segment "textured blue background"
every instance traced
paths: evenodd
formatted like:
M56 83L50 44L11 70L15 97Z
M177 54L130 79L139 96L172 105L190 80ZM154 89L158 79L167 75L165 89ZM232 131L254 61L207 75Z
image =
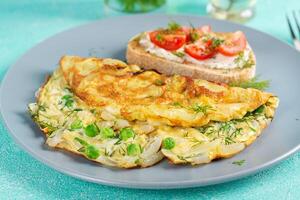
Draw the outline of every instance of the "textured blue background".
M99 185L78 180L59 173L34 159L15 144L0 121L0 199L117 199L181 199L185 198L192 199L300 199L300 153L295 154L278 165L255 175L233 182L213 186L189 189L156 191L150 190L139 190L118 188ZM0 0L0 80L8 68L25 52L39 42L59 32L78 25L114 15L121 15L103 6L102 0L9 0ZM286 42L291 42L285 19L285 12L294 9L300 9L300 0L258 0L256 17L246 24L271 34ZM169 0L170 4L156 12L164 12L172 14L188 14L205 15L206 0L191 1L185 0Z

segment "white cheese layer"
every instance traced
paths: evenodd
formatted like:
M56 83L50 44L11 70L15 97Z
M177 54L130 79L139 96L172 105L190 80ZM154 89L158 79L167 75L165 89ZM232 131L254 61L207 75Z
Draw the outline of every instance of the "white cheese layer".
M157 46L153 43L151 41L148 33L143 33L140 38L139 43L142 47L144 47L147 52L166 59L169 60L181 63L188 62L197 65L204 65L207 67L213 68L224 69L243 68L245 61L249 60L250 54L252 50L249 44L247 43L246 49L244 50L243 54L234 56L226 56L220 53L218 53L212 58L204 60L198 60L192 57L186 53L184 51L184 46L174 52L177 52L184 53L185 56L181 57L179 57L175 55L171 52Z

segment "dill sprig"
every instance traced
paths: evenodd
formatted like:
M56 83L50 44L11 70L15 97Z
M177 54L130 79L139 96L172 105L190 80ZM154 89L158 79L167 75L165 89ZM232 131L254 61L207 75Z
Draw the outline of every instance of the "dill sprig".
M266 90L270 85L270 80L265 80L259 81L258 79L260 78L257 76L248 81L242 82L235 82L230 84L230 86L235 87L250 88L254 88L260 90Z
M239 166L240 166L244 164L245 162L245 160L238 160L231 163Z
M204 114L206 114L208 110L212 108L210 105L205 105L195 104L190 108L197 113L201 113L200 112Z
M178 23L174 21L172 21L168 23L168 29L174 31L179 30L181 27L182 26Z

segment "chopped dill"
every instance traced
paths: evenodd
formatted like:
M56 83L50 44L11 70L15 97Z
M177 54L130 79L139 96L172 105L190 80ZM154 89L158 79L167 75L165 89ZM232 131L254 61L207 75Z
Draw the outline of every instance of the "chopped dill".
M154 84L158 86L162 86L164 84L163 80L159 79L155 80Z
M185 53L181 52L179 52L173 51L172 54L176 56L181 58L185 56Z
M193 42L197 41L200 37L200 35L196 32L198 31L192 31L190 34L191 41Z
M155 36L158 41L163 41L163 38L161 34L158 34Z
M201 113L200 112L204 114L206 114L209 108L210 110L211 108L211 106L207 105L203 105L195 104L190 108L197 113Z
M225 145L229 145L230 144L235 143L235 142L231 137L227 136L225 138Z
M245 162L244 158L243 160L238 160L231 163L237 165L239 166L242 166Z
M257 76L248 81L237 83L239 82L233 83L231 83L230 86L234 87L251 88L252 88L260 90L264 90L268 88L270 84L270 81L269 80L265 80L259 81L258 79L260 78Z
M178 107L183 107L183 105L179 102L173 102L171 105Z
M212 40L212 42L211 47L215 49L216 48L221 45L224 41L225 40L213 37Z
M174 21L172 21L168 23L168 30L176 31L177 30L181 28L181 25L178 23Z

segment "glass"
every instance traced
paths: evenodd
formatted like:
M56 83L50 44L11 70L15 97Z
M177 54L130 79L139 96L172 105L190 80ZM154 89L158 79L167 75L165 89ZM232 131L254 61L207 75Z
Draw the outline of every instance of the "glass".
M105 4L114 9L117 10L125 12L134 13L148 12L151 11L160 7L166 3L166 0L105 0Z
M213 17L219 19L225 19L237 22L245 22L252 18L255 14L255 8L256 0L210 0L207 6L207 12Z

